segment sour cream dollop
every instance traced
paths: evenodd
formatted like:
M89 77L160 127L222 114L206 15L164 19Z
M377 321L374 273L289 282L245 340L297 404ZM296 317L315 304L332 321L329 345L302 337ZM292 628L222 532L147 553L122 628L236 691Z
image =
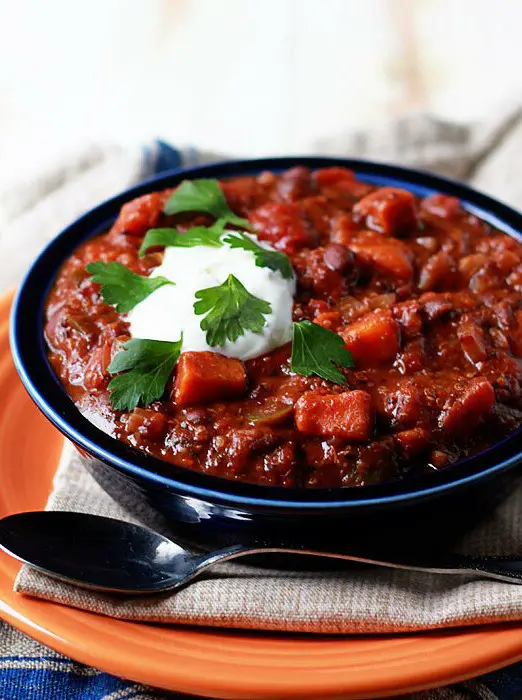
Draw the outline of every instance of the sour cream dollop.
M176 285L166 285L156 290L132 309L128 316L131 335L135 338L176 342L183 335L182 351L211 351L243 360L250 359L266 353L290 341L292 336L292 309L295 290L295 279L284 279L280 272L269 268L256 266L253 253L239 248L233 249L226 245L220 248L197 246L189 248L166 247L162 264L152 271L151 277L162 276L172 281ZM195 294L198 290L221 285L232 273L245 287L249 293L271 304L271 313L266 316L266 323L259 333L247 331L234 342L226 341L225 345L212 347L207 344L205 332L201 330L200 324L206 314L196 315L194 310ZM270 246L252 236L256 243L271 250Z

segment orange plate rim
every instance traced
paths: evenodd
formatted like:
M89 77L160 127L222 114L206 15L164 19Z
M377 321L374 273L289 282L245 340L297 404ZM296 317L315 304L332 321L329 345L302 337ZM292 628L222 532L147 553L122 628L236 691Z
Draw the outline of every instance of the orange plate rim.
M13 583L20 564L0 552L0 617L43 644L78 661L103 671L147 685L194 695L241 700L368 698L386 697L448 684L488 672L522 659L522 623L482 626L413 634L373 636L323 636L250 632L206 628L157 625L118 620L13 593ZM63 439L32 403L22 386L10 357L8 338L8 318L13 294L0 298L0 393L4 400L0 406L0 447L3 458L0 474L0 517L15 512L43 508L50 492ZM19 439L22 423L28 439Z

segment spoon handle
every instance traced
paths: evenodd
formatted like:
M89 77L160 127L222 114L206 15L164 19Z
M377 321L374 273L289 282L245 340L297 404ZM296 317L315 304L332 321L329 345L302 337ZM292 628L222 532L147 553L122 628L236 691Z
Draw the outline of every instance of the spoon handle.
M449 555L443 558L435 555L429 559L429 563L415 559L408 561L402 561L382 560L343 554L301 549L294 549L282 547L270 547L248 548L239 545L235 545L209 554L200 556L198 564L191 578L214 564L249 555L270 554L287 554L320 557L348 561L367 566L375 566L385 568L446 575L465 575L517 584L522 585L522 557L506 556L499 556L483 557L460 555Z

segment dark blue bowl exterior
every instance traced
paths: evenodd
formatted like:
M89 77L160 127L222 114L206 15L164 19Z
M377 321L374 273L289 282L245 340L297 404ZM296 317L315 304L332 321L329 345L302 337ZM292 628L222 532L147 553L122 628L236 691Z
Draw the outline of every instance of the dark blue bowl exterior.
M357 546L379 548L397 544L410 547L430 539L434 544L448 541L501 498L517 476L521 457L521 438L518 432L483 454L434 474L377 485L343 489L300 490L241 484L172 466L140 453L98 430L77 411L48 363L42 329L44 303L59 267L81 241L108 228L125 202L143 194L177 184L185 178L212 177L221 178L258 173L264 170L280 171L300 164L313 168L340 166L353 169L360 179L379 185L398 185L423 196L438 191L459 197L468 210L519 240L522 232L522 215L499 202L453 181L399 167L345 159L302 157L229 162L172 171L141 184L88 212L55 238L32 265L18 293L12 310L11 345L16 367L29 394L41 410L82 452L88 469L107 492L133 512L150 522L160 514L179 538L205 548L237 542L284 542L293 546L333 546L353 549Z
M308 509L292 510L282 507L265 510L255 505L232 507L199 497L189 497L172 488L144 481L86 454L85 466L101 487L127 510L148 526L170 535L175 539L197 549L215 550L236 543L259 545L286 546L293 548L316 549L380 556L430 550L446 549L459 539L466 531L485 517L511 492L518 477L516 469L473 483L462 489L455 489L420 500L408 500L401 503L384 503L366 508L348 507L344 509ZM302 562L295 560L292 567L298 568ZM280 563L288 567L288 559ZM279 565L272 558L270 564Z

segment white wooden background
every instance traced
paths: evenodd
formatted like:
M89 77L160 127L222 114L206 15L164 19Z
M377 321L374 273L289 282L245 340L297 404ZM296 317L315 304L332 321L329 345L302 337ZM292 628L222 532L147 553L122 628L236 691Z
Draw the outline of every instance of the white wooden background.
M43 161L81 141L140 139L158 135L179 144L194 144L220 152L250 155L306 152L316 140L358 126L365 126L411 110L426 109L458 119L479 119L500 101L522 95L522 2L516 0L265 0L0 0L0 168L6 172L22 160Z

